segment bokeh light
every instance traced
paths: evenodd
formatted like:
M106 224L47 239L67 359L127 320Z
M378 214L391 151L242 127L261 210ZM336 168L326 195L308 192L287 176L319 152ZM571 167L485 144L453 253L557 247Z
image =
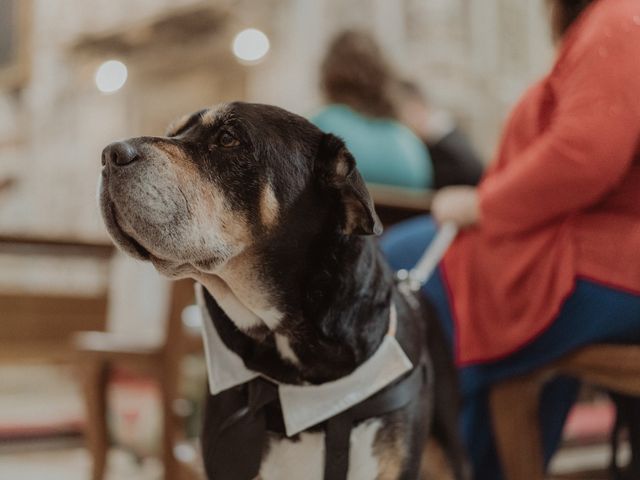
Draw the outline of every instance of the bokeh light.
M104 93L113 93L121 89L126 82L128 74L127 68L125 64L117 60L109 60L100 65L96 72L95 81L98 90Z
M262 59L268 52L270 48L270 43L268 38L262 31L252 28L251 28L240 31L234 38L232 48L235 56L242 61L247 62L256 62Z

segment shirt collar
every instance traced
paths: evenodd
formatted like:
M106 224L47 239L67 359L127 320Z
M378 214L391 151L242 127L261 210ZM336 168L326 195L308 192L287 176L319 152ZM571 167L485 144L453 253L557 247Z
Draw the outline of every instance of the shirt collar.
M381 344L373 355L350 374L337 380L317 385L304 386L281 384L247 368L241 357L226 346L218 333L207 309L202 285L196 283L196 297L201 309L203 320L202 330L210 393L214 395L262 376L278 385L279 397L287 435L291 436L345 411L381 390L414 367L396 339L397 313L394 303L390 309L389 329Z

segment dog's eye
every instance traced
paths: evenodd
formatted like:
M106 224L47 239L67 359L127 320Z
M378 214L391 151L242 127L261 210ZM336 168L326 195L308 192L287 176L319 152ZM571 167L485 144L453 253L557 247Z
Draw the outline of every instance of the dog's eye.
M225 148L230 148L239 145L239 141L230 133L226 131L224 131L219 135L217 143L221 146Z

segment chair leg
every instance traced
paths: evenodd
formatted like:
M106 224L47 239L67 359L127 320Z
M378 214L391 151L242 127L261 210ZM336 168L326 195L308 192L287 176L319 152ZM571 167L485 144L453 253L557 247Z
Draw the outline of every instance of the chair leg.
M544 480L544 462L541 438L539 416L539 399L543 383L544 376L541 372L532 375L507 381L494 386L491 391L489 400L496 445L506 480Z
M180 465L174 454L174 450L178 436L179 426L178 420L174 412L174 403L177 396L177 377L178 373L175 366L167 366L163 374L159 376L162 399L163 423L163 450L164 476L165 480L178 480L180 471Z
M107 418L107 388L109 373L108 363L101 362L91 362L83 367L83 384L86 408L86 422L85 433L88 446L92 459L92 471L91 476L92 480L102 480L104 476L109 445Z

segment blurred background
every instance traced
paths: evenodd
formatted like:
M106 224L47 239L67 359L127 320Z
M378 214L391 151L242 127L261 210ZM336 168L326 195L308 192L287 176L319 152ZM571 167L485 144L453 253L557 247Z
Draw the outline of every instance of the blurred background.
M168 284L149 267L115 253L102 225L95 197L102 147L118 138L141 135L162 135L168 123L183 114L224 101L243 100L275 104L305 116L313 116L325 102L320 85L320 65L332 37L346 28L369 32L399 75L416 83L434 111L447 112L485 164L490 160L506 113L527 85L547 70L554 54L543 0L155 0L0 0L0 478L97 479L96 462L107 462L107 478L162 478L163 467L162 446L171 443L179 460L186 464L198 457L189 440L197 433L199 401L204 389L204 372L197 344L196 319L182 308L190 303L189 286ZM607 429L613 415L607 405L597 403L570 423L568 437L597 436ZM404 207L391 191L378 192L380 208L388 207L390 218ZM183 341L167 347L167 332L178 332ZM169 441L162 435L163 423L177 432ZM410 214L418 210L410 197L404 208ZM575 462L561 463L556 470L573 469ZM169 387L152 379L172 377ZM109 444L114 445L105 459L101 455Z

